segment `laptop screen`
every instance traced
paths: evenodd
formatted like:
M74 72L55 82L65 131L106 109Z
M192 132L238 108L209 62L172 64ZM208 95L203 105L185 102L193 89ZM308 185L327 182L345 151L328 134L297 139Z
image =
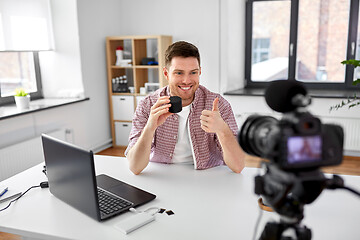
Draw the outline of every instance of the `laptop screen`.
M100 219L95 172L93 158L93 153L90 151L86 151L75 146L43 134L42 138L44 155L49 183L50 192L55 196L63 201L95 219Z
M120 213L126 211L131 207L136 207L155 199L156 195L150 193L121 181L104 174L95 177L94 157L92 151L87 151L69 143L61 141L52 137L43 134L42 139L44 155L49 183L50 192L55 196L70 205L91 217L100 221ZM103 195L99 203L98 188L102 189L104 194L116 199L110 201L113 203L120 199L131 204L123 208L109 213L104 210Z

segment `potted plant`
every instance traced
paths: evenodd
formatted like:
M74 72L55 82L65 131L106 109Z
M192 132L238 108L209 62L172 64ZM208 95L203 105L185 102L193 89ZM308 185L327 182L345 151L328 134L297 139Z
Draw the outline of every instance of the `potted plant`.
M337 109L341 108L345 106L349 106L347 107L350 108L360 105L360 98L358 97L357 96L355 92L353 98L349 98L345 101L343 101L340 103L330 107L330 111L335 110L339 110ZM345 60L341 62L343 64L350 65L354 66L354 69L360 66L360 60L350 59L349 60ZM360 83L360 78L352 82L353 85L356 85Z
M26 93L24 89L20 88L15 90L15 94L14 96L17 108L20 110L28 109L29 107L30 99L30 95L27 93Z

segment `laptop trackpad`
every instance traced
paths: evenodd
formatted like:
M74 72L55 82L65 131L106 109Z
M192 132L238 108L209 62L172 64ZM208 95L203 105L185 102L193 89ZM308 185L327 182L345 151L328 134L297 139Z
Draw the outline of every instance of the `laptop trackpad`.
M97 184L99 187L111 192L114 194L134 203L133 207L139 206L152 200L155 199L156 196L152 194L135 187L103 174L98 176L97 177Z

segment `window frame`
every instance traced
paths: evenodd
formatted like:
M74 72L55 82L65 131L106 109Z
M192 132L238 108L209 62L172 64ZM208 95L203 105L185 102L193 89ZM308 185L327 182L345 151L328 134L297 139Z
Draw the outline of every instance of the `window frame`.
M40 65L39 56L39 52L37 51L26 51L28 52L32 52L33 54L34 62L35 74L37 89L37 91L35 92L30 93L30 96L31 100L42 99L43 97L43 93L41 77ZM13 96L2 97L0 94L0 106L11 104L15 104L15 100ZM15 52L25 52L23 51L12 51ZM1 85L0 87L1 89Z
M288 53L289 60L288 71L288 79L296 79L296 68L297 46L298 21L299 13L299 0L247 0L246 3L245 32L246 30L245 39L245 88L266 88L270 82L252 81L251 77L252 57L252 49L253 7L253 2L285 1L290 1L290 29ZM358 23L359 11L359 0L349 0L350 2L349 22L347 46L346 59L355 59L356 56ZM312 83L304 82L304 85L309 89L347 90L359 89L360 87L352 85L354 74L354 67L347 65L345 69L345 81L340 83ZM355 47L352 54L351 44L355 42ZM289 51L292 47L292 53Z

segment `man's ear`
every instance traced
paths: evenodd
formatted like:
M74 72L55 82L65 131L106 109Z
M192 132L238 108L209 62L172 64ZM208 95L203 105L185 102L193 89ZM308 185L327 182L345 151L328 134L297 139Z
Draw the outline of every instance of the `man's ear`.
M165 66L163 69L163 73L166 79L169 80L169 73L167 68Z

